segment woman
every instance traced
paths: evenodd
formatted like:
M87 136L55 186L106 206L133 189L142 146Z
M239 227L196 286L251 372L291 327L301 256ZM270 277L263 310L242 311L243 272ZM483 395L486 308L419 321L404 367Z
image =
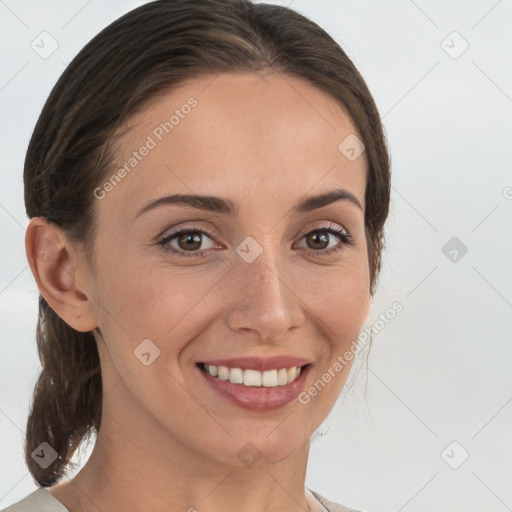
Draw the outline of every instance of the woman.
M366 84L343 50L316 24L290 9L242 0L159 0L135 9L108 26L82 49L60 78L43 109L28 147L24 175L26 210L31 220L26 233L27 258L41 294L37 338L42 367L27 425L25 460L40 489L6 510L71 511L228 511L348 511L304 486L311 436L328 414L342 390L353 361L349 354L370 310L378 276L390 190L389 158L378 112ZM59 483L82 440L97 433L94 451L74 479Z

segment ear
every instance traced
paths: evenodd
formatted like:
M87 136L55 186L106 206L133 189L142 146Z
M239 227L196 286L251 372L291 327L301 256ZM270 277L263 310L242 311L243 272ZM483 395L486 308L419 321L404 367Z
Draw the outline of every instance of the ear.
M41 294L53 310L69 325L76 330L82 332L93 330L98 325L94 310L93 297L77 279L80 257L61 229L50 223L43 217L35 217L30 220L25 236L25 248L28 261L38 287Z

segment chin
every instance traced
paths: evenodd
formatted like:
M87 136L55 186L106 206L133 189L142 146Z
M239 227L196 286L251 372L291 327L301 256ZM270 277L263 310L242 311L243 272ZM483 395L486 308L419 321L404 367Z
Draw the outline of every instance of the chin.
M298 424L291 421L295 413L291 413L289 417L279 422L273 422L265 428L260 428L253 436L246 432L234 436L231 445L237 448L229 450L228 464L237 467L261 467L274 465L293 456L308 444L313 431L312 426L304 423Z

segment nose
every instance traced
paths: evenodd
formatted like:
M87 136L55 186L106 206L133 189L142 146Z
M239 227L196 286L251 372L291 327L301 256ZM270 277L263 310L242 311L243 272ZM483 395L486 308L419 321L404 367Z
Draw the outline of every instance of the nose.
M230 288L232 295L228 302L230 306L226 316L227 323L230 329L240 333L245 331L256 333L260 340L264 342L275 342L283 337L290 330L300 325L304 320L303 308L304 304L300 297L299 287L297 281L290 272L285 272L282 265L277 263L277 257L272 256L270 250L264 250L262 254L250 264L242 260L237 263L238 267L231 275L232 284Z

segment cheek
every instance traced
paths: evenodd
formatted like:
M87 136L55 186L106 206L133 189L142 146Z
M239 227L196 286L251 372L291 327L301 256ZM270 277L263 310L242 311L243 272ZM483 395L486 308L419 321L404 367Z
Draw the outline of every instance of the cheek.
M215 287L222 287L221 279L225 271L201 272L200 267L178 268L161 262L144 265L134 263L133 269L127 262L112 270L104 302L109 308L108 314L103 313L102 317L106 327L111 329L109 340L124 350L128 343L132 351L145 339L150 339L162 351L160 363L166 360L165 365L171 368L176 362L176 355L210 323L213 309L211 295L215 293ZM230 279L228 274L225 279Z
M352 367L358 344L358 337L365 320L370 302L368 273L361 264L347 265L342 269L332 273L329 279L316 280L319 286L316 294L311 293L309 297L316 328L321 338L316 355L317 363L306 387L299 397L297 407L306 417L311 419L311 430L316 429L327 416L338 399Z
M348 337L357 336L366 318L370 301L369 288L369 273L366 259L362 256L360 260L353 258L321 275L317 274L307 294L307 301L314 309L314 313L321 319L328 329L325 334L327 339L341 343L346 341Z
M317 353L318 363L311 386L306 392L301 403L310 405L315 417L321 417L326 416L338 398L352 367L358 344L358 338L367 316L371 302L369 291L369 273L363 256L360 260L354 259L331 274L329 279L317 280L320 287L316 295L311 294L310 299L316 318L316 326L324 340Z

